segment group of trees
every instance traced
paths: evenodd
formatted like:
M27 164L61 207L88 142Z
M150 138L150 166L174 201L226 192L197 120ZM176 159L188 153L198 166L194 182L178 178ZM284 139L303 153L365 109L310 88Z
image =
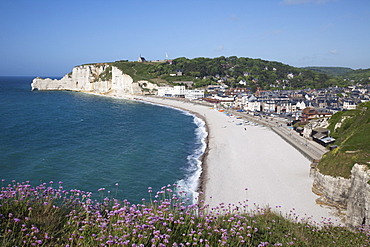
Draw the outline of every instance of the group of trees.
M127 71L135 71L135 77L140 77L141 73L143 78L155 78L164 80L170 83L173 81L184 80L193 80L196 87L200 87L211 84L215 84L220 80L231 87L248 87L254 90L258 87L265 89L283 88L287 89L312 88L322 88L335 85L344 86L350 82L341 77L328 75L331 73L323 73L316 68L300 68L294 67L275 61L267 61L260 59L255 59L235 56L227 57L222 56L215 58L206 58L202 57L191 59L181 57L165 63L149 62L142 63L122 61L114 62L115 65ZM168 76L180 70L183 74L182 78ZM240 81L245 82L245 85L239 84ZM348 72L353 73L353 70L345 70Z

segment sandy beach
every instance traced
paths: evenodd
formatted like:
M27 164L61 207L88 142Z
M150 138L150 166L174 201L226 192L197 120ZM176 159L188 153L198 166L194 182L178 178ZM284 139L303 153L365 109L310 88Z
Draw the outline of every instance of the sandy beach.
M242 120L227 116L223 113L209 107L191 103L153 97L139 97L139 99L180 108L195 113L206 121L208 129L208 150L203 162L203 173L201 187L203 191L205 204L209 204L211 209L217 207L220 203L237 205L246 201L250 209L255 209L255 204L261 207L271 207L274 211L279 211L284 215L293 212L301 218L311 217L317 222L330 218L334 220L338 220L329 209L318 205L315 201L318 197L311 191L313 179L309 176L310 166L310 161L280 137L268 128L260 126L240 125Z

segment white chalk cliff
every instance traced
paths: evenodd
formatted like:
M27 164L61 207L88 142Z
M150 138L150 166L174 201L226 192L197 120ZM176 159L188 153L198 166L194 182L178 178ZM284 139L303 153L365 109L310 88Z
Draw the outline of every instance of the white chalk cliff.
M91 93L122 97L131 97L134 95L141 95L145 93L154 93L158 86L147 81L142 81L134 82L131 76L125 74L119 69L117 67L106 64L96 64L94 65L85 65L74 67L71 73L67 74L59 80L47 78L45 79L39 78L35 78L31 84L32 90L66 90Z
M363 225L369 225L370 215L370 169L365 165L355 164L352 169L350 178L346 179L341 177L334 177L322 174L317 170L314 175L313 191L320 196L320 203L336 207L345 219L345 223L350 229L354 230Z

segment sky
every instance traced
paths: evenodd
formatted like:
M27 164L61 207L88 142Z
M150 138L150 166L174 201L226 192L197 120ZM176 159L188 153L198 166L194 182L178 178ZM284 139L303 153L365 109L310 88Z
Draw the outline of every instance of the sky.
M296 67L315 66L329 66L348 67L353 69L370 68L370 0L205 0L88 0L65 0L61 1L45 0L0 0L0 76L62 76L71 71L74 66L88 63L109 62L120 60L136 61L140 55L149 60L166 59L166 52L169 58L187 57L185 58L231 56L255 58L271 61L276 61Z

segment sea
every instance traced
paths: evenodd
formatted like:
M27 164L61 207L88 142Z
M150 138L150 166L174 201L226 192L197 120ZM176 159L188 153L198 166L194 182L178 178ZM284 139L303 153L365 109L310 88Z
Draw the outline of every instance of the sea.
M204 122L199 118L185 111L137 101L100 96L85 93L65 91L31 91L31 84L33 77L0 77L0 177L2 186L16 182L28 181L34 186L44 183L52 184L56 189L61 182L65 190L76 189L93 193L93 198L114 198L120 200L127 200L132 203L140 203L150 197L148 190L151 186L153 194L164 186L176 187L178 191L185 191L188 200L195 201L201 170L201 157L206 147L205 139L207 135Z

